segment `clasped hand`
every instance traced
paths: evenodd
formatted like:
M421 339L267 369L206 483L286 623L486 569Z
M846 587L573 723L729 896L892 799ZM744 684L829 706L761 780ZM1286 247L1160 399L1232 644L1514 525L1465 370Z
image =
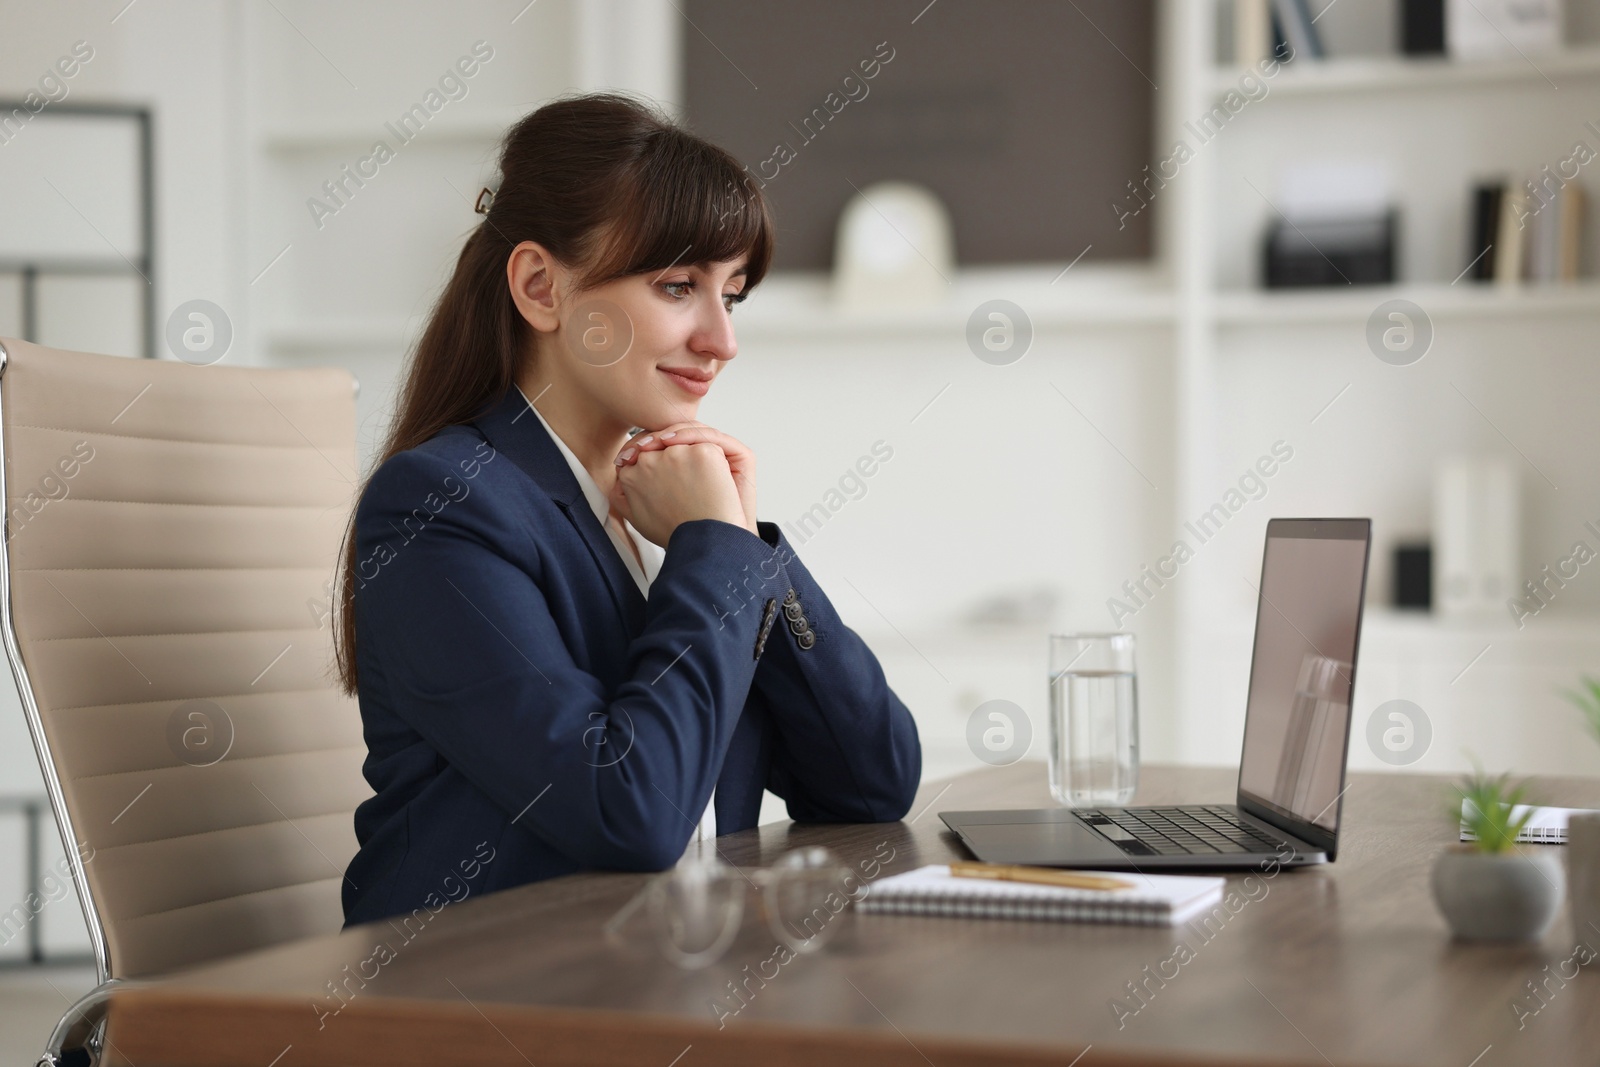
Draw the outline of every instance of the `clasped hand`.
M616 459L618 476L609 495L613 510L653 543L664 547L679 523L706 518L719 519L757 533L755 494L755 456L743 443L701 422L678 422L657 430L645 430L629 440Z

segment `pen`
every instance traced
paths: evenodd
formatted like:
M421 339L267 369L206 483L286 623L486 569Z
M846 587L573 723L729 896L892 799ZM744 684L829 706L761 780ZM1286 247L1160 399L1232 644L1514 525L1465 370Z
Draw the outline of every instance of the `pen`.
M1050 868L965 861L957 861L949 864L952 876L1005 880L1099 890L1110 890L1135 888L1135 884L1120 879Z

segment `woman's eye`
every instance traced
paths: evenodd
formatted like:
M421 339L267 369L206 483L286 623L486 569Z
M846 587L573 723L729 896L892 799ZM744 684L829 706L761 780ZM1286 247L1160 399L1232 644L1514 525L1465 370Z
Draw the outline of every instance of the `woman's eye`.
M691 281L680 281L676 282L662 283L662 287L672 298L680 300L686 297L694 288L695 283ZM723 294L724 305L726 310L731 313L733 306L743 301L748 293L739 292Z

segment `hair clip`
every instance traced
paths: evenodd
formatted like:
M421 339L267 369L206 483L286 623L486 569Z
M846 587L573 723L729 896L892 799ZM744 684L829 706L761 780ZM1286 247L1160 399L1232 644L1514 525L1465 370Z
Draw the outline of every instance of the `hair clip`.
M491 209L494 197L494 192L487 187L481 189L474 206L475 212L486 216Z

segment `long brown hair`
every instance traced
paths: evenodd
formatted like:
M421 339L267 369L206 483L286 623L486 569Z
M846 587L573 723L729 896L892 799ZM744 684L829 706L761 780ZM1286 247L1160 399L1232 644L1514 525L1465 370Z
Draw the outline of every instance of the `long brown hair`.
M449 426L467 422L487 412L510 388L523 362L534 351L532 329L513 304L505 271L511 250L523 240L537 241L573 273L572 294L633 274L748 256L745 292L762 280L771 258L775 227L765 198L735 158L676 124L652 105L611 92L565 97L544 105L513 125L502 140L499 159L500 184L481 223L472 231L408 361L396 412L381 451L360 489L363 494L378 466L395 454L416 447ZM333 633L337 678L349 696L357 692L354 570L356 566L355 509L351 512L341 550Z

